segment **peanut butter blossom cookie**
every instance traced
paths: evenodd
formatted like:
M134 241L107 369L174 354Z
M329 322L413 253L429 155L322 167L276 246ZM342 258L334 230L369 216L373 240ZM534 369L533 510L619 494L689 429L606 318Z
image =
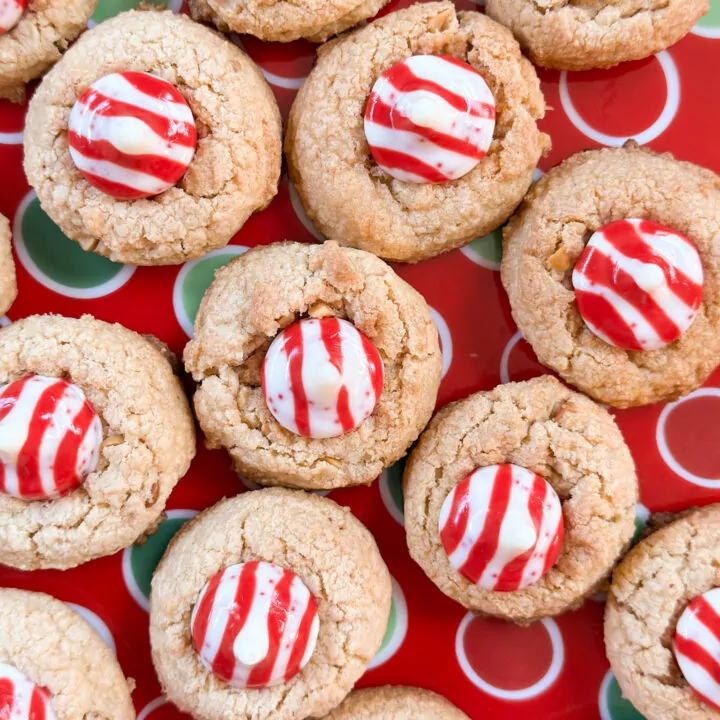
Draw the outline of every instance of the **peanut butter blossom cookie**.
M168 12L134 11L115 16L84 35L46 77L31 101L25 128L25 171L45 210L66 235L85 248L116 261L139 265L177 264L224 246L253 212L265 208L277 191L281 159L281 120L273 94L256 65L235 45L188 18Z
M512 383L470 396L441 409L424 432L408 460L404 477L406 534L411 556L443 592L473 611L523 623L561 613L578 606L601 585L633 535L638 487L632 458L612 417L589 399L571 391L554 378L547 376L520 383Z
M150 630L154 663L165 692L180 709L201 720L242 719L300 720L324 715L345 697L380 647L390 612L391 580L372 536L350 512L327 499L297 491L275 488L248 493L222 501L185 525L172 541L153 578L150 602Z
M176 482L184 475L195 452L193 421L182 389L160 345L117 325L110 325L86 316L78 320L49 315L29 317L0 330L0 549L5 564L24 569L71 567L125 547L153 529Z
M641 59L657 53L680 40L709 9L708 0L586 0L578 3L565 0L547 0L541 3L534 0L486 0L486 11L494 19L510 28L534 63L541 66L569 70L611 67L624 61Z
M115 656L96 632L80 615L63 603L45 594L12 589L0 589L0 717L9 720L76 720L82 718L106 718L114 720L135 720L135 714L130 694L133 683L125 679Z
M0 213L0 315L4 315L12 305L17 295L17 288L15 266L12 254L12 235L9 221Z
M579 389L602 402L621 407L671 400L701 385L720 360L720 181L711 171L629 144L625 148L596 150L574 155L546 174L528 194L522 206L505 229L502 277L516 322L541 361Z
M201 304L195 324L195 337L185 349L185 365L199 385L193 401L209 447L227 447L237 472L260 483L320 490L371 482L405 453L427 422L434 407L441 374L441 357L437 332L424 299L374 255L328 242L323 245L278 243L248 251L218 271Z
M414 262L457 248L497 228L506 220L529 187L536 163L549 146L549 138L538 131L535 121L544 115L544 102L535 72L508 31L479 12L456 12L451 3L433 2L398 11L320 48L317 64L299 92L291 111L286 142L289 173L308 213L321 232L341 243L367 250L389 260Z
M97 0L0 0L0 98L19 102L25 99L25 84L39 77L55 63L68 46L85 28L97 5Z
M720 505L712 505L687 513L642 541L628 554L615 571L609 593L605 619L605 642L611 666L623 693L648 720L703 720L718 717L720 710L720 558L717 538L720 527Z

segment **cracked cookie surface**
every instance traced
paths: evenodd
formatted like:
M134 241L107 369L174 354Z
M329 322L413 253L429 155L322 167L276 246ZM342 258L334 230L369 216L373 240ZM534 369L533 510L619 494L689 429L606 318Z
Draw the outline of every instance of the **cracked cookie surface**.
M480 13L455 11L451 3L435 1L395 12L365 27L326 44L318 50L318 62L300 90L291 110L286 140L287 169L309 215L323 234L341 243L370 251L388 260L416 262L462 246L500 226L519 203L530 184L537 161L549 148L549 137L538 130L535 121L544 115L544 101L534 69L524 57L509 31ZM494 95L497 113L494 139L487 154L475 168L459 180L441 184L412 184L393 179L373 163L364 132L364 108L374 82L385 70L408 57L420 54L447 54L467 62L483 76Z
M30 103L25 130L25 171L44 209L68 236L87 249L116 261L139 265L177 264L226 245L252 213L267 206L277 191L281 162L281 119L275 98L258 68L240 49L210 29L172 12L134 11L118 15L84 34L45 78ZM74 165L68 146L68 119L75 101L88 86L107 74L128 70L150 72L173 84L191 107L198 132L197 151L186 173L177 185L153 198L128 201L115 199L89 184Z
M154 664L166 693L177 706L200 720L297 720L325 714L345 697L379 648L384 635L391 604L391 584L389 574L370 532L345 508L328 499L297 491L274 488L245 493L221 502L187 523L173 539L153 577L150 604L150 630ZM205 669L193 648L190 630L191 612L205 583L216 573L232 564L263 559L296 573L316 599L320 621L317 645L307 665L286 684L259 689L231 688Z
M329 242L324 244L278 243L250 250L220 269L202 301L195 323L195 338L185 347L185 366L199 384L194 400L196 412L209 447L226 447L230 453L237 472L262 484L295 486L307 489L325 489L372 482L384 469L400 458L421 432L433 410L440 381L442 361L437 331L424 298L396 275L388 265L371 254ZM260 371L265 354L273 338L294 320L303 317L334 316L349 320L376 346L382 358L385 378L382 395L373 413L354 430L336 438L316 439L299 436L283 428L270 413L261 390Z
M103 422L103 438L98 465L79 488L64 497L49 501L26 501L0 494L0 553L5 564L27 570L42 568L68 568L126 547L154 528L177 481L185 474L195 453L194 425L185 394L159 345L119 325L111 325L87 316L77 319L44 314L17 321L0 331L0 383L4 384L31 374L65 378L80 387Z
M0 315L4 315L12 305L17 295L17 287L15 266L12 251L12 235L10 222L0 213Z
M720 361L720 178L709 170L630 144L623 148L594 150L574 155L550 171L535 184L504 231L502 278L516 323L541 362L594 399L620 408L672 400L702 384ZM703 302L694 321L679 339L659 350L643 351L624 350L605 343L587 328L577 308L571 279L573 267L593 232L612 221L632 217L650 220L680 232L695 244L704 268Z
M638 491L633 460L620 432L609 413L584 396L570 390L552 377L545 376L525 382L501 385L488 392L480 392L442 408L427 427L408 460L404 476L405 522L409 552L430 579L447 595L473 611L523 623L572 610L599 587L632 537ZM562 503L565 533L561 554L552 569L532 586L512 592L491 592L471 583L452 568L441 541L438 526L442 504L458 482L478 467L504 463L516 464L540 475L555 489Z
M679 615L693 599L712 588L720 586L720 546L717 541L720 530L720 505L714 504L691 512L657 531L639 543L616 568L609 591L605 617L605 643L611 666L623 693L648 720L703 720L718 717L718 713L700 702L683 677L674 657L672 641Z

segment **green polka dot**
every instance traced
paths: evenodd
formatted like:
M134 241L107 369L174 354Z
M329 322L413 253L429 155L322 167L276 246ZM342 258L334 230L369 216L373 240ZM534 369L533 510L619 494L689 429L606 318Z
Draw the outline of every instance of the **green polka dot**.
M404 514L404 499L403 494L402 481L405 465L405 459L403 458L387 470L388 482L388 487L392 500L400 512Z
M638 541L642 532L645 530L646 524L644 520L641 517L637 516L635 518L635 533L633 539L633 543Z
M136 8L139 4L139 0L101 0L96 11L92 16L92 20L97 23L101 22L122 12ZM146 0L154 5L168 5L167 0Z
M498 228L488 235L478 238L472 241L469 246L479 257L492 264L499 264L502 258L502 229Z
M701 27L712 28L720 28L720 0L710 0L710 7L709 12L700 19L697 24Z
M392 602L387 626L385 634L382 641L379 653L385 650L392 640L396 631L397 621L397 612L394 597Z
M610 720L644 720L644 718L633 706L630 702L623 697L619 686L614 676L612 676L606 690L605 698Z
M236 255L231 252L206 257L197 262L189 271L183 280L181 292L181 300L184 311L191 324L194 322L202 297L211 283L217 270L231 261Z

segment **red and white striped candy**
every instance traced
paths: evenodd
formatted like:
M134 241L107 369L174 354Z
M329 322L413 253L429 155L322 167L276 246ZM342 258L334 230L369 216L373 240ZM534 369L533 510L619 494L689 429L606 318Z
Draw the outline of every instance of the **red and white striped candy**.
M27 9L27 0L0 0L0 35L4 34L16 26Z
M266 402L273 416L285 428L299 435L316 438L327 438L341 435L355 429L373 412L382 392L384 372L381 356L375 346L349 322L335 318L299 320L286 328L272 341L265 358L262 373L262 387Z
M704 593L693 600L685 609L679 618L674 639L674 651L680 670L692 689L702 701L720 712L720 588L715 588Z
M265 561L254 561L230 566L210 579L201 592L191 617L191 632L195 649L205 667L226 683L239 688L261 688L285 683L294 677L308 662L315 648L319 630L319 621L316 601L300 578L290 571Z
M703 269L696 247L682 234L653 222L639 219L627 219L613 222L601 228L593 234L575 266L572 277L578 309L589 329L606 343L628 350L652 350L666 346L681 336L694 320L702 301Z
M4 663L0 663L0 720L57 720L52 707L50 693L44 688L37 685L29 678L12 666Z
M448 495L442 506L439 521L440 538L453 568L468 580L486 590L506 592L522 589L534 584L555 564L562 546L564 527L560 501L555 491L543 478L524 468L510 464L480 467L465 477Z
M75 164L87 181L107 194L120 199L135 199L155 196L175 185L185 173L194 155L197 139L193 115L186 101L173 85L161 78L147 73L127 71L104 76L90 86L79 98L72 109L69 122L69 139L70 153Z
M495 122L495 105L493 96L483 77L468 64L449 56L417 55L396 64L380 76L374 85L366 107L364 123L366 138L375 162L390 175L402 181L414 183L442 183L457 179L471 171L485 156L493 138Z
M97 464L102 435L102 423L80 388L63 379L38 376L30 376L0 387L0 493L25 500L49 500L65 495L77 488Z

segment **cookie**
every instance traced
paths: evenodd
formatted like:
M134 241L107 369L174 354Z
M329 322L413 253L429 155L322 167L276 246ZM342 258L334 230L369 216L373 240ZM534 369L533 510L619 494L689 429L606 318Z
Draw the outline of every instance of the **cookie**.
M326 720L405 720L409 718L416 720L468 720L467 716L444 698L428 690L412 687L387 686L353 691L335 710L326 716Z
M388 260L414 262L460 247L498 227L507 219L529 187L537 161L549 148L549 137L537 130L536 121L544 115L544 101L535 72L508 31L482 14L456 11L450 2L433 2L398 11L319 48L317 64L301 88L291 110L285 144L289 174L311 219L323 234L343 244L367 250Z
M324 244L278 243L250 250L218 271L201 304L195 323L195 337L184 349L185 367L199 384L193 402L208 448L227 447L236 472L261 484L323 489L369 483L405 453L427 422L434 407L441 374L441 357L437 332L424 299L374 255L328 242Z
M195 452L194 425L184 392L159 344L117 325L111 325L87 316L77 319L46 315L26 318L0 330L0 537L0 550L5 564L22 569L68 568L121 549L155 528L174 485L186 472Z
M720 687L708 671L717 679L717 650L720 573L720 549L717 538L720 527L720 505L711 505L682 516L641 541L616 568L609 591L605 617L605 643L611 666L623 693L648 720L699 720L719 717Z
M97 5L97 0L29 0L8 0L3 6L0 18L0 98L22 103L25 98L25 84L39 77L58 61L68 46L85 28Z
M192 16L197 20L214 23L222 32L234 32L253 35L265 41L287 42L302 38L315 42L324 42L327 38L342 32L375 15L389 0L345 0L331 3L326 0L304 0L300 2L279 2L270 4L249 0L188 0Z
M281 121L277 104L259 69L239 48L207 28L172 12L132 11L116 16L83 35L44 80L30 102L25 131L25 171L44 209L68 237L90 250L116 261L138 265L178 264L226 245L251 214L267 206L277 191L281 161Z
M309 716L322 716L344 699L381 645L391 605L391 579L371 534L349 511L326 498L287 489L275 488L246 493L224 500L187 523L173 539L154 575L150 600L150 633L154 665L166 695L181 709L199 720L242 719L301 720Z
M12 234L9 221L0 213L0 315L4 315L12 305L17 295L17 288L15 266L12 251Z
M720 179L711 171L628 143L624 148L594 150L576 154L548 172L529 192L521 207L504 230L502 278L517 325L543 364L598 401L621 408L671 400L700 386L720 361Z
M491 17L511 29L525 51L536 65L566 70L581 70L610 67L622 62L648 57L676 43L690 31L699 18L710 10L708 0L585 0L576 3L565 0L547 0L541 3L533 0L487 0L486 11Z
M3 690L0 700L0 716L21 720L76 720L83 718L134 720L135 714L130 694L133 686L133 680L126 680L114 654L88 622L64 603L43 593L3 588L0 592L0 680Z
M405 524L410 555L444 593L472 611L523 623L562 613L578 606L602 584L633 535L638 488L632 457L610 414L587 398L570 390L549 375L525 382L505 384L446 406L436 414L410 455L404 474Z

